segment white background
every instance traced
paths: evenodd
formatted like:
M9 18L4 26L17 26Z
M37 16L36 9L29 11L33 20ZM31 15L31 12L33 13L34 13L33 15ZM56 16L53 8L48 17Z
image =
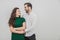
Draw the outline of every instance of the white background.
M21 11L22 15L24 12L23 13L24 9L24 3L27 2L31 2L33 6L33 10L35 14L36 12L38 19L37 17L38 21L37 19L37 24L35 30L36 28L35 32L36 30L36 34L37 40L60 40L60 0L0 0L0 40L10 40L11 39L11 35L9 29L8 22L11 12L14 7L19 7Z

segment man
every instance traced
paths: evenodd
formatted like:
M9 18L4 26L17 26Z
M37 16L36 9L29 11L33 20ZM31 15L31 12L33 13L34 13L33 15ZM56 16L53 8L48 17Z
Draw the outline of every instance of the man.
M26 12L27 13L22 16L25 18L26 22L26 31L25 29L26 33L25 36L25 40L36 40L36 38L34 30L36 21L36 17L35 13L32 12L32 4L30 3L25 3L24 6Z

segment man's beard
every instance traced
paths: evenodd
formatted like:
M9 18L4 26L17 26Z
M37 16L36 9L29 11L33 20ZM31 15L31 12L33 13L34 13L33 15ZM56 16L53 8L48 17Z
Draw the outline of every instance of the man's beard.
M28 11L25 12L28 13Z

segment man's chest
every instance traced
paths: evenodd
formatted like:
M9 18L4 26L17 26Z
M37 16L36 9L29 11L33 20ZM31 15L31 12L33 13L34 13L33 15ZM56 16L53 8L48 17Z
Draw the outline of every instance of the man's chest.
M32 22L33 18L33 16L29 15L30 16L25 16L26 21L31 22Z

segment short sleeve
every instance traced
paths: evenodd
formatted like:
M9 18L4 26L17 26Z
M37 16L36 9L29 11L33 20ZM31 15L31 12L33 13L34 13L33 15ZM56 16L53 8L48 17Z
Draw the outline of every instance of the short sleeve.
M25 18L22 18L22 21L25 22L26 22Z

